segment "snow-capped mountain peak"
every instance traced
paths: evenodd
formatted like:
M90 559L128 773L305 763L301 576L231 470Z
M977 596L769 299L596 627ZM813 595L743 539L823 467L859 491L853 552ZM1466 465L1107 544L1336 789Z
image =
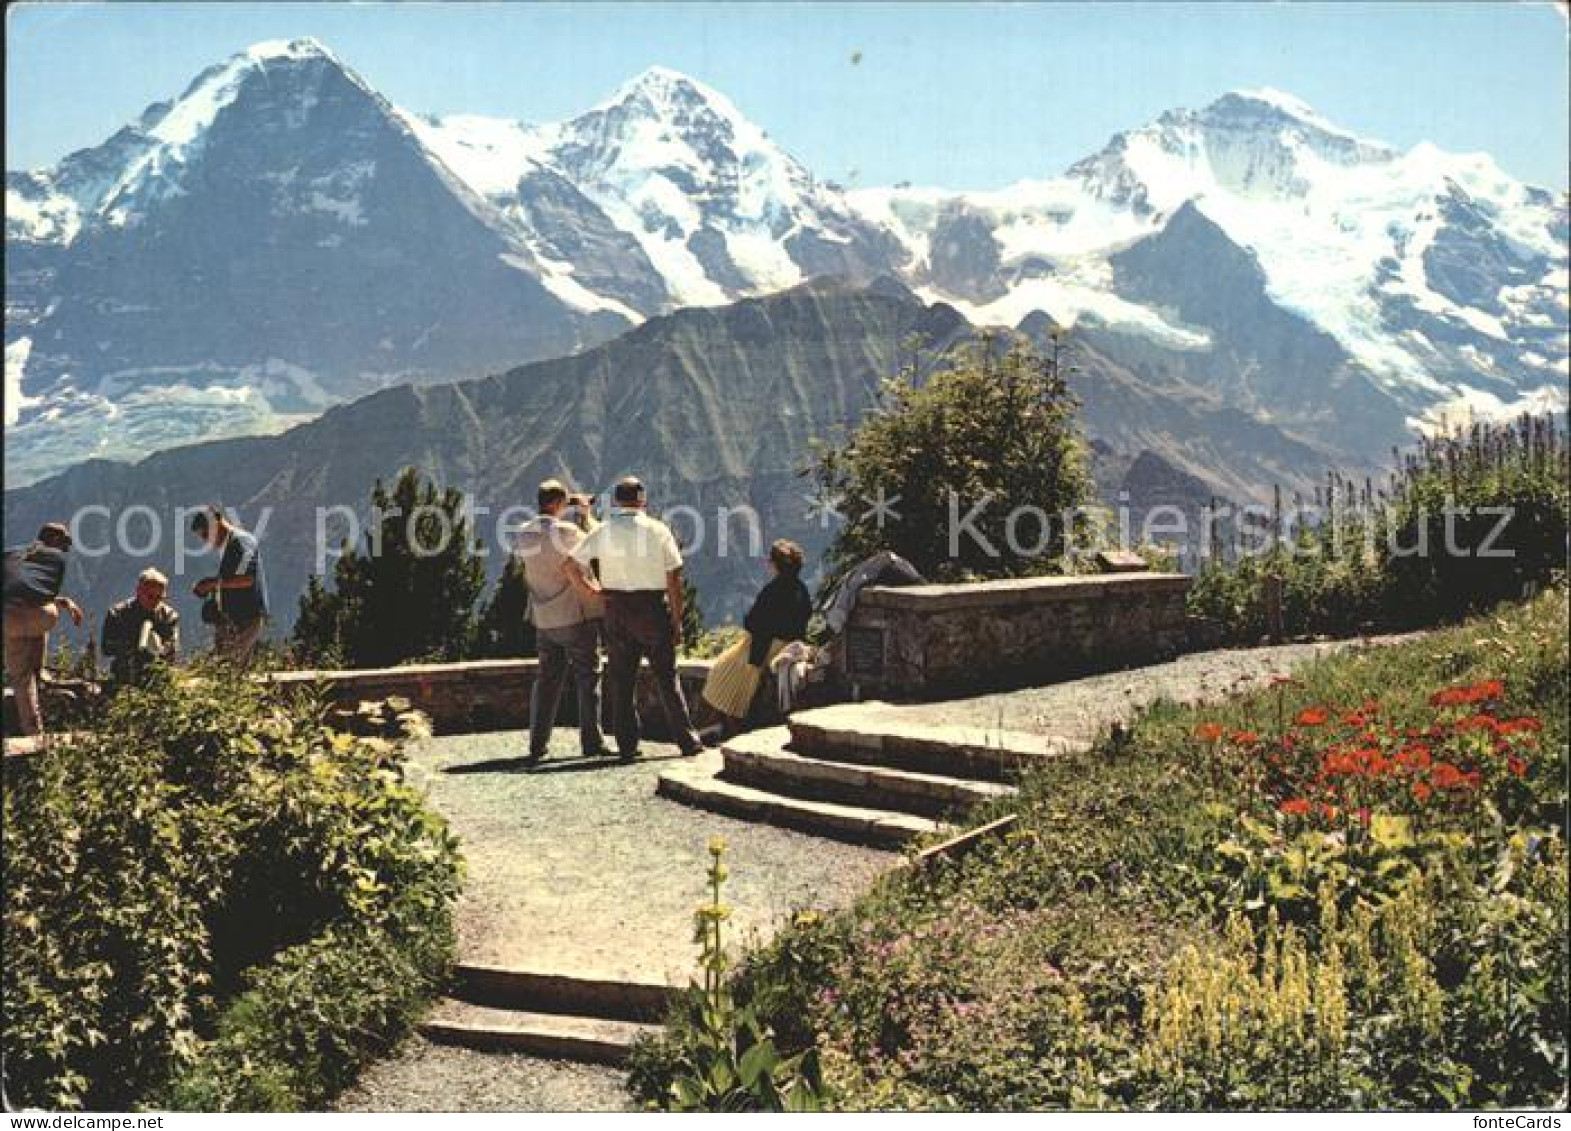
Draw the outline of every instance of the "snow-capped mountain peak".
M323 58L338 62L338 58L325 44L313 37L307 36L286 40L261 41L250 46L242 54L259 63L264 63L276 60L294 60Z
M7 236L39 242L69 244L85 224L101 221L118 227L138 222L148 204L182 194L181 175L197 157L214 125L252 89L278 108L288 125L298 126L319 100L322 86L332 77L348 83L368 98L382 101L368 85L320 42L311 38L258 42L199 74L178 98L152 105L103 145L69 155L54 169L7 176Z
M589 110L590 114L624 108L677 124L684 124L707 114L734 124L745 123L746 119L725 95L695 78L665 66L655 65L646 69L620 86L607 98Z
M698 80L665 67L653 67L641 73L587 113L546 131L550 163L590 198L620 229L633 235L679 305L715 305L741 293L778 290L801 281L807 274L788 246L797 233L831 231L844 226L848 214L823 198L811 175L723 96Z
M1066 324L1083 313L1138 333L1171 339L1184 330L1160 304L1132 303L1105 270L1122 248L1163 231L1187 205L1257 260L1270 301L1329 335L1352 361L1415 414L1461 399L1473 408L1494 413L1529 403L1565 403L1566 204L1563 199L1514 180L1484 154L1452 154L1424 142L1405 152L1341 128L1289 93L1256 90L1228 92L1199 110L1177 109L1115 137L1055 181L1027 182L994 193L941 193L894 190L854 194L855 203L909 247L926 295L952 302L974 320L1014 323L1035 307Z
M1072 166L1068 173L1095 197L1142 214L1171 212L1186 200L1217 191L1260 200L1302 198L1310 193L1321 171L1386 166L1399 159L1400 153L1383 143L1359 137L1331 123L1299 99L1282 91L1266 90L1228 92L1200 110L1170 110L1148 125L1116 135L1100 152Z
M1307 103L1293 94L1270 87L1228 91L1212 104L1213 108L1235 102L1259 104L1270 108L1282 114L1324 132L1358 140L1355 136L1328 120Z
M39 461L61 448L53 415L89 396L119 414L144 390L147 418L155 420L172 381L240 386L263 364L284 392L267 391L268 411L306 412L385 380L425 379L571 348L655 314L767 294L816 276L898 277L926 300L947 302L976 324L1017 326L1037 313L1158 352L1203 385L1237 363L1225 395L1261 412L1285 411L1270 380L1327 385L1326 404L1343 396L1330 374L1347 370L1379 386L1353 415L1422 413L1460 398L1481 409L1565 402L1566 200L1512 179L1485 154L1452 155L1426 143L1404 152L1339 127L1291 94L1269 89L1230 91L1198 109L1173 109L1121 134L1063 174L982 192L880 187L850 193L817 178L718 90L666 66L647 68L582 115L554 125L464 114L434 118L396 109L315 39L261 42L202 72L179 97L153 105L103 143L49 169L7 173L7 409L26 406L7 439L35 438Z

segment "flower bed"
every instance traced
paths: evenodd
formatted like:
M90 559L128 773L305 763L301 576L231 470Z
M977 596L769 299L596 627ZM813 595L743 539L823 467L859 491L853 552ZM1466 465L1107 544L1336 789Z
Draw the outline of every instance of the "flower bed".
M1329 658L1261 690L1194 709L1159 704L1088 753L1045 766L1025 781L1012 830L961 861L891 878L845 914L802 917L744 964L731 988L786 1054L817 1047L830 1103L843 1108L1438 1108L1554 1105L1566 1092L1566 594L1556 590L1529 604L1397 646ZM688 1034L679 1023L639 1055L633 1080L646 1101L659 1105Z

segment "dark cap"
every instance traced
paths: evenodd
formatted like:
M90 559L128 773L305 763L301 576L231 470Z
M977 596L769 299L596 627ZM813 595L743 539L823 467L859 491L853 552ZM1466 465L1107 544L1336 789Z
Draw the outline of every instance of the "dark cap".
M50 522L43 525L39 530L36 541L68 550L72 546L73 540L68 528L62 523Z
M219 504L209 504L193 515L189 524L190 531L203 538L207 537L209 531L215 523L222 520L222 512Z
M645 492L644 484L636 477L628 476L618 481L615 485L613 492L613 501L620 505L628 505L637 503L644 498Z
M549 478L540 483L537 492L537 504L539 508L543 509L558 502L567 501L569 493L565 485L559 479Z

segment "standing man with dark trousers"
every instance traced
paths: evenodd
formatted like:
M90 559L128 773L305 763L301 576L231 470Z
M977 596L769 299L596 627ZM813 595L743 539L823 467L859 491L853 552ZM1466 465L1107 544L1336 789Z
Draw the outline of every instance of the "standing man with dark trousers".
M586 535L579 522L593 523L588 514L589 498L570 494L560 481L551 478L540 484L537 495L539 515L520 530L515 551L523 565L529 597L529 615L536 629L538 670L531 696L529 762L537 762L546 756L565 680L570 673L576 690L581 755L587 759L605 755L599 721L600 644L603 598L569 556Z
M612 702L615 739L620 757L627 762L637 757L641 730L634 695L640 659L648 658L672 741L687 755L697 754L705 745L694 730L680 685L675 661L683 614L682 557L669 527L645 513L646 499L643 484L630 476L615 484L612 509L607 519L574 548L571 559L586 572L596 561L605 601L604 628L608 655L607 688Z

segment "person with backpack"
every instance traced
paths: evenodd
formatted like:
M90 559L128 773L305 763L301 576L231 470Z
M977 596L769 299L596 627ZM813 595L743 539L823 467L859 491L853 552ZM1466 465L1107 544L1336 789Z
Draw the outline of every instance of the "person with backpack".
M64 610L78 627L83 621L83 611L69 598L61 595L72 539L69 530L61 523L45 523L32 544L5 551L4 630L4 659L6 675L14 691L20 734L29 735L43 734L39 681L48 647L48 636Z

